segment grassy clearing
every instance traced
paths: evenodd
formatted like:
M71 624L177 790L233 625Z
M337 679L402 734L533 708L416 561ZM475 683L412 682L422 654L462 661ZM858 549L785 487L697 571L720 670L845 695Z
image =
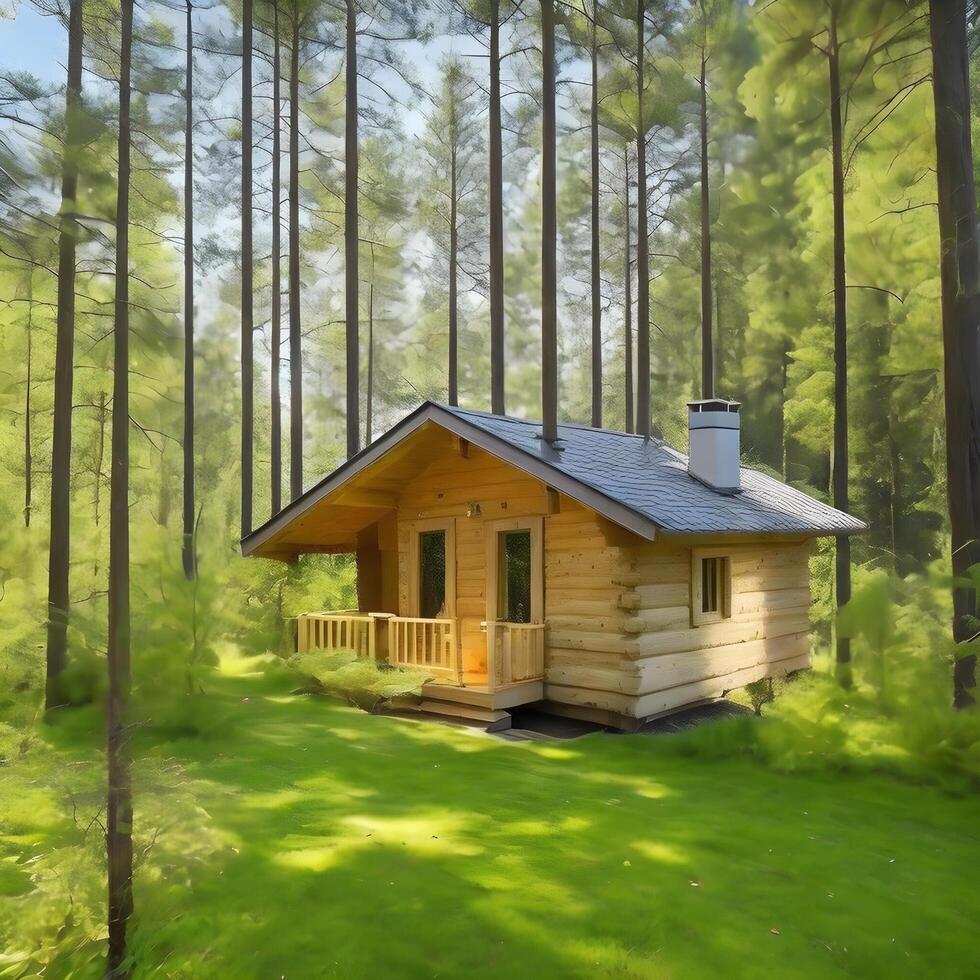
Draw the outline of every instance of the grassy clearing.
M137 977L682 977L975 976L980 872L976 797L958 797L869 774L777 774L748 759L691 759L673 739L597 735L566 743L510 743L458 728L367 715L332 700L290 696L287 679L253 674L240 662L209 685L214 731L210 738L169 738L148 728L138 735L136 797L140 850L134 947ZM0 973L29 976L48 961L47 977L99 976L101 897L97 823L101 777L96 712L75 711L0 769Z

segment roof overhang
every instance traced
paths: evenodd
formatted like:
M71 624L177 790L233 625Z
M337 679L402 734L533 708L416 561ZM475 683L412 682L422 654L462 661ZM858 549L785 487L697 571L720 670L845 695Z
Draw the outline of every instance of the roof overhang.
M652 541L659 530L651 519L559 469L562 452L542 439L538 453L525 451L467 421L433 402L426 402L367 447L351 458L261 526L241 539L242 554L281 558L309 552L355 551L358 527L377 519L386 510L394 509L396 502L389 494L371 499L369 490L356 490L357 478L425 428L439 427L513 466L643 538ZM318 543L277 547L277 542L289 528L327 502L332 508L348 507L349 521L340 520L343 512L337 511L337 531Z

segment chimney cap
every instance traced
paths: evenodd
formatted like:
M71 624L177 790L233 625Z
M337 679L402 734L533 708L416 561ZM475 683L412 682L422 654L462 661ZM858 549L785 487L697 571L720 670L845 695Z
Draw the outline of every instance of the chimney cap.
M691 412L723 412L738 413L741 406L741 402L717 398L688 401L687 405Z

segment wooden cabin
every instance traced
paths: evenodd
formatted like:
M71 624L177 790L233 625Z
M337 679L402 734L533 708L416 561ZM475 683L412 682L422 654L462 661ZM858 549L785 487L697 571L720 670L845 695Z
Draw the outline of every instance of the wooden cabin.
M542 440L540 423L427 402L243 540L242 553L288 561L303 553L351 553L357 557L357 610L312 610L298 619L298 650L346 648L395 664L417 665L433 676L423 689L422 710L508 727L510 708L533 703L543 710L629 729L653 717L716 698L751 681L808 667L810 658L808 557L814 537L860 532L864 523L756 470L740 466L738 403L713 400L689 404L690 459L657 439L570 424L559 426L557 442Z

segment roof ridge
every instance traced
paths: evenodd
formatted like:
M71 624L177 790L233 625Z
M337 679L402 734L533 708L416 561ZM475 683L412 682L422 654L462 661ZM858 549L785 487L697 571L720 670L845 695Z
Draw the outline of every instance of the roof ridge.
M508 415L503 415L482 410L450 405L436 400L431 400L432 404L455 414L472 415L509 422L539 427L544 424L541 420ZM558 427L608 434L634 439L647 439L642 435L635 433L628 433L621 430L602 427L596 427L583 423L564 421L558 421ZM669 445L663 440L650 436L649 441L657 445Z

